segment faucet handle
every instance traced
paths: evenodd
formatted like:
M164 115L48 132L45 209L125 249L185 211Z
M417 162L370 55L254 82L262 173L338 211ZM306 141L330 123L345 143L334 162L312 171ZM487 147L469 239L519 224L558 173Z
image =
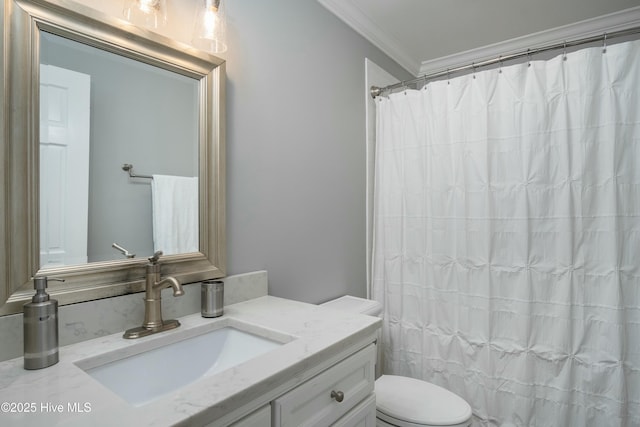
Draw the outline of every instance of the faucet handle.
M159 260L160 256L162 256L163 252L161 251L156 251L153 256L148 258L148 260L151 262L149 263L156 265Z

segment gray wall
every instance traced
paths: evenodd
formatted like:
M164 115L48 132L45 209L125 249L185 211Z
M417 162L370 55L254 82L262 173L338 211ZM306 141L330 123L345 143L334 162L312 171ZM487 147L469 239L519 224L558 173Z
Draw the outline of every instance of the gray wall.
M343 294L366 296L365 185L366 176L365 105L365 58L369 58L401 80L411 76L403 69L314 0L223 0L228 20L228 51L220 56L227 60L227 207L228 275L266 269L269 273L269 294L309 302L321 302ZM202 0L173 0L168 2L169 25L158 32L183 42L190 42L197 5L202 5ZM118 17L122 17L122 0L78 0L89 6Z
M226 55L228 75L228 209L228 270L230 274L263 269L269 271L269 294L314 303L321 302L343 294L366 296L365 197L366 164L365 119L365 58L369 58L403 80L410 76L378 50L313 0L229 0L226 5L229 24L229 50Z

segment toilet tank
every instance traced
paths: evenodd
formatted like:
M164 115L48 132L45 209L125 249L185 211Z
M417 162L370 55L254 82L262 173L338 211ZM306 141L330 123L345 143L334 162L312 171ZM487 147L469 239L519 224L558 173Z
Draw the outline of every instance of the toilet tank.
M321 305L332 309L380 317L382 310L382 306L379 302L362 298L347 295L342 297L326 302Z
M336 310L379 317L382 315L382 304L376 301L347 295L336 299L325 302L321 306ZM377 339L377 357L375 375L376 379L382 375L383 356L382 349L382 333L379 329Z

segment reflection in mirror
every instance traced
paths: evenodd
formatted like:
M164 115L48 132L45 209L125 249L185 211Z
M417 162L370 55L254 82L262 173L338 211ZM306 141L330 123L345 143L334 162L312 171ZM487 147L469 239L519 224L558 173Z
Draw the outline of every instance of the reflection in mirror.
M198 252L198 80L44 32L40 32L40 246L41 268L46 268L120 259L126 258L113 244L117 245L144 259L160 249L166 254ZM140 177L132 178L122 167L131 163Z

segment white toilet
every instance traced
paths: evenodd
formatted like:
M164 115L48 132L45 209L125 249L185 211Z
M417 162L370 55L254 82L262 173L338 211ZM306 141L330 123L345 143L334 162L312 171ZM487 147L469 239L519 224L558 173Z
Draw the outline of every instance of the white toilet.
M429 427L434 426L467 427L471 425L472 410L469 404L459 396L443 388L424 381L407 377L388 375L380 375L375 383L377 427ZM382 312L382 305L375 301L349 296L345 296L327 302L321 305L332 309L348 311L375 316L380 316ZM379 376L380 369L378 365L377 371ZM379 361L381 352L377 353Z

